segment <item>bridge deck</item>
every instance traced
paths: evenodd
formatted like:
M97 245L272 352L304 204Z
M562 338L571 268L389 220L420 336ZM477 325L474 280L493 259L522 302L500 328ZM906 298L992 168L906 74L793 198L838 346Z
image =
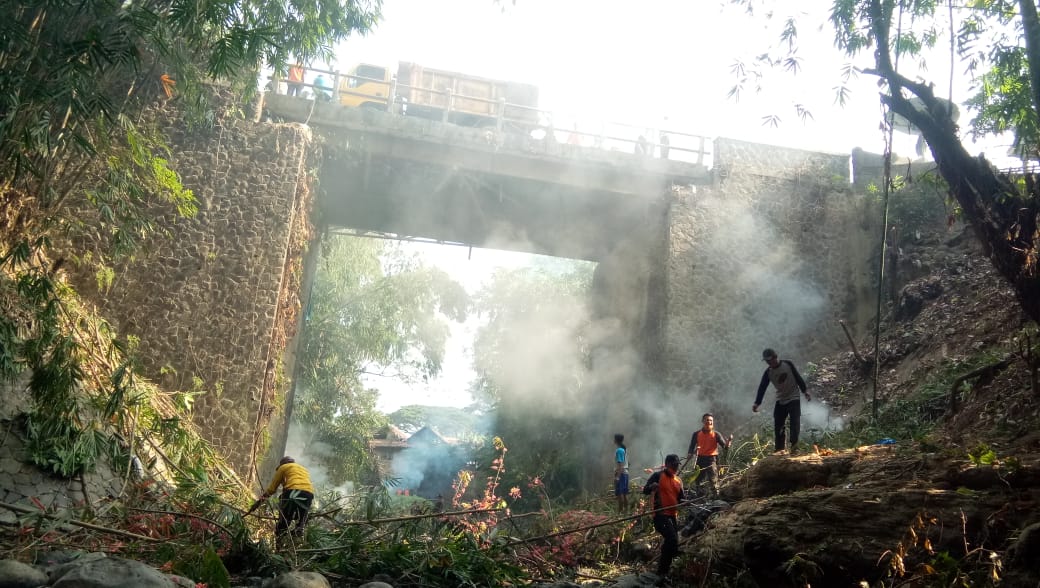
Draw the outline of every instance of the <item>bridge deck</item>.
M536 139L527 134L494 129L480 129L370 109L349 107L297 97L270 93L265 96L265 108L268 113L281 119L341 130L336 136L371 154L471 171L596 191L640 195L657 193L671 185L707 184L712 181L711 171L706 165Z

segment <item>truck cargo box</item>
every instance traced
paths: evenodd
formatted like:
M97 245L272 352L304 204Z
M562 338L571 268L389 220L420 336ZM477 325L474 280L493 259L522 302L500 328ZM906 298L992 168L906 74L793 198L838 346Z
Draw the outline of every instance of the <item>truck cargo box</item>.
M412 63L403 62L399 64L397 78L397 95L406 99L408 106L408 114L436 118L443 117L451 99L451 109L448 118L461 124L476 126L494 124L499 114L500 104L503 99L507 105L504 116L510 122L537 123L538 90L535 85L484 78L462 73L426 67Z

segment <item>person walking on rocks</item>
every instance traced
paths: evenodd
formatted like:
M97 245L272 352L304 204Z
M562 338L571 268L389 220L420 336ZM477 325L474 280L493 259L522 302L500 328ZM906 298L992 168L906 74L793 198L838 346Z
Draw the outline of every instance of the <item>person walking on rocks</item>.
M771 382L776 389L776 401L773 412L775 432L775 452L780 453L785 451L787 438L785 431L786 420L790 419L790 454L796 454L800 428L800 407L799 390L805 397L807 402L811 402L811 396L807 391L806 383L790 360L780 360L775 350L768 348L762 352L762 358L768 365L762 376L753 407L753 412L758 412L767 388Z
M285 456L281 460L273 478L267 489L250 509L249 513L253 511L269 497L273 495L280 485L283 489L278 506L279 516L275 531L276 541L280 539L287 533L294 522L293 533L298 536L302 535L313 502L314 490L308 471L289 456Z
M727 439L720 433L714 429L714 417L711 413L707 413L702 416L702 427L692 435L686 459L687 463L695 455L698 472L695 485L698 496L705 496L704 486L707 485L707 496L711 499L718 498L719 491L718 472L719 448L728 450L732 441L732 435Z
M614 456L615 467L614 472L614 491L617 501L618 512L623 513L627 512L629 503L628 501L629 491L629 475L627 455L627 448L624 443L624 434L615 434L614 437L616 448Z
M678 553L678 528L677 521L678 507L683 495L683 486L678 474L680 463L679 455L670 454L665 457L664 469L651 474L642 491L644 495L653 495L653 522L655 530L663 537L661 552L657 573L663 580L667 577L673 559Z

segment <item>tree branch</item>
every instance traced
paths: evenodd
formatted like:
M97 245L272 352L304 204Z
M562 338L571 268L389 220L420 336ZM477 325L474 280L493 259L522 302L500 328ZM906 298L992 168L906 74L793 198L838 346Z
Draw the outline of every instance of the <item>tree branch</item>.
M49 514L36 509L0 502L0 508L4 508L12 511L39 516L53 520L87 529L137 540L151 542L162 542L166 541L165 539L155 538L110 528Z

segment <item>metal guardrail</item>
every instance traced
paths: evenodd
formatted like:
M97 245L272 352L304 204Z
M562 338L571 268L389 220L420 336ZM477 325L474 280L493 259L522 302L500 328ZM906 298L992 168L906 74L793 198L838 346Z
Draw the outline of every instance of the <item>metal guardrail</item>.
M324 94L326 100L340 104L342 96L353 96L373 99L373 103L381 103L384 109L390 113L407 114L407 103L397 99L402 90L444 97L444 106L428 104L421 106L433 109L441 109L441 122L451 122L452 115L480 117L494 122L494 129L499 132L511 128L522 128L528 133L541 130L546 140L551 139L557 143L583 148L628 152L650 158L687 161L685 157L673 157L672 153L693 155L695 164L706 165L706 159L712 155L710 137L665 129L652 129L624 123L608 122L599 123L600 132L595 133L579 130L576 123L570 131L554 126L553 121L558 118L553 112L528 105L508 103L504 98L496 99L454 93L450 88L444 90L399 84L394 76L389 81L316 68L304 68L304 81L310 75L314 79L318 76L331 76L331 87L307 82L291 82L272 76L276 92L280 83L288 83L290 95L294 86L298 96L301 88L309 88L314 99ZM387 87L386 96L340 88L344 80L382 85ZM487 114L457 109L459 100L483 103L489 106ZM607 127L615 129L631 129L637 138L604 132ZM507 116L510 111L522 111L532 113L527 117ZM561 142L557 133L567 133L567 139ZM645 135L656 135L659 140L653 141ZM682 142L693 146L681 146Z

